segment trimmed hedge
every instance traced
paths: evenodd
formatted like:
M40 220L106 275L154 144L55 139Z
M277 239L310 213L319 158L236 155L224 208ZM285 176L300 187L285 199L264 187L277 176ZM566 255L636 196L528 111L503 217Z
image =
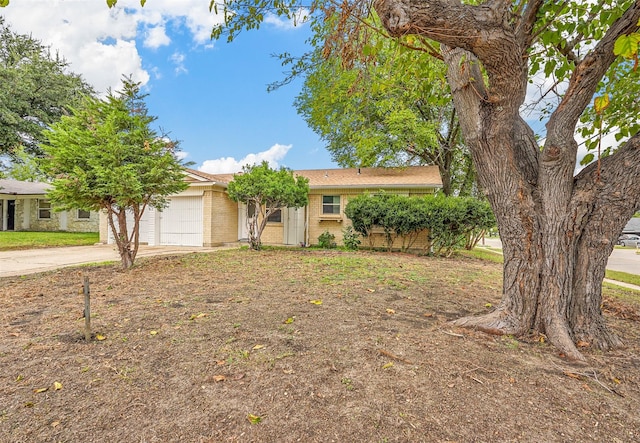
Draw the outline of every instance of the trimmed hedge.
M488 203L469 197L449 197L439 196L413 197L384 194L380 195L361 195L350 200L345 208L345 214L351 220L354 230L369 240L369 245L373 246L372 231L376 228L383 228L386 245L390 251L396 239L401 239L402 250L410 249L421 234L428 232L431 250L434 254L448 256L457 248L473 249L485 231L495 226L495 219Z

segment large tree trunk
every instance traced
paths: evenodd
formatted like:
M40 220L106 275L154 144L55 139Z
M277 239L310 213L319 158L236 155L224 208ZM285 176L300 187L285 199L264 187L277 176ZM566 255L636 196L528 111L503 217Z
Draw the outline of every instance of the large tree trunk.
M525 98L528 71L527 56L533 37L533 25L542 0L531 0L516 20L509 9L510 2L490 0L477 7L447 0L377 0L375 7L384 25L392 35L419 34L439 41L448 70L447 75L464 138L471 151L479 182L494 210L504 249L503 297L497 309L489 315L459 319L456 324L491 332L517 335L544 334L567 358L584 360L576 345L610 349L622 343L607 327L600 308L602 299L601 287L607 261L618 235L640 203L640 158L639 135L635 135L623 148L601 162L600 169L593 164L574 178L577 149L574 133L579 117L592 99L598 83L614 60L613 45L618 35L638 30L640 3L636 2L610 29L587 56L578 61L562 101L547 123L547 138L541 150L531 129L520 116L519 109Z

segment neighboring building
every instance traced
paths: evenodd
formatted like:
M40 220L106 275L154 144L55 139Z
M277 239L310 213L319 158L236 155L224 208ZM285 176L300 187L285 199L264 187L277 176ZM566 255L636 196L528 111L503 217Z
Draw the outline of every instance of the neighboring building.
M309 179L310 192L308 206L301 208L284 208L272 216L261 236L262 244L285 244L289 245L316 244L319 235L326 231L334 234L338 243L342 242L342 229L351 222L344 216L344 209L349 199L360 194L382 192L407 195L430 195L443 186L436 166L415 166L403 168L366 168L303 170L293 172ZM233 180L234 174L210 174L188 169L185 172L185 179L190 185L188 189L170 198L169 206L161 212L150 208L145 211L140 226L140 242L153 245L213 246L247 240L246 205L236 203L229 199L226 190L228 183ZM100 217L100 238L102 242L112 242L105 214Z
M46 191L51 186L45 183L0 179L0 215L1 219L0 230L5 231L60 231L83 232L98 232L99 213L79 210L55 212L46 196Z
M636 217L634 217L629 220L622 232L624 234L633 234L640 235L640 218Z

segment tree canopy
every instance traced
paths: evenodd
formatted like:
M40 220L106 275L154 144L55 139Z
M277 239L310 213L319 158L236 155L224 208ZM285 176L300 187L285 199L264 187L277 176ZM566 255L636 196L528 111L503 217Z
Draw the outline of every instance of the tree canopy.
M0 154L7 154L15 160L20 161L14 154L23 147L23 152L32 155L41 155L40 145L45 139L44 132L47 127L59 120L61 116L69 113L72 106L78 104L84 95L92 94L92 89L79 75L69 72L67 63L60 55L51 53L50 49L37 40L28 35L21 35L14 32L4 23L4 18L0 17Z
M305 206L308 202L309 187L307 178L300 176L294 177L293 172L287 168L273 169L264 160L260 165L244 165L242 174L237 174L229 184L227 189L229 197L234 201L244 203L246 206L250 245L252 249L260 249L261 243L261 235L267 223L269 216L280 210L287 208L296 208Z
M445 66L441 61L421 52L410 49L378 34L372 34L363 49L371 63L354 63L339 56L324 57L324 47L316 47L310 60L303 68L306 74L304 86L295 103L299 113L304 117L310 127L325 141L334 161L345 167L402 166L413 164L433 164L438 166L442 180L445 195L471 193L474 175L469 152L463 143L458 122L445 77Z
M138 84L125 78L122 92L109 93L105 101L87 96L81 107L72 110L72 114L64 117L46 132L48 142L42 146L46 156L43 162L44 170L54 178L48 195L57 210L64 210L74 208L106 212L109 224L121 256L123 267L127 268L133 265L139 244L139 221L148 206L161 210L167 205L167 196L184 190L187 186L184 180L183 168L176 156L177 144L165 135L158 134L150 126L156 117L149 116ZM127 227L127 213L133 214L134 227Z

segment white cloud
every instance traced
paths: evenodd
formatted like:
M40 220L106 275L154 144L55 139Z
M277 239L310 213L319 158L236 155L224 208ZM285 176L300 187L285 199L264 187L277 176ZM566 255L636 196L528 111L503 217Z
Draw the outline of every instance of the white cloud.
M252 165L267 161L272 169L279 166L278 162L283 159L292 147L292 145L287 145L275 144L270 149L254 154L250 154L239 160L232 157L227 157L211 160L207 160L197 169L200 171L214 174L217 173L233 173L241 171L243 166L248 165Z
M185 159L189 156L189 152L183 151L178 151L174 153L175 157L180 161Z
M11 2L9 6L2 9L2 16L15 32L32 35L67 59L71 70L80 74L100 92L105 92L108 88L119 89L122 75L132 75L133 79L144 84L149 81L149 74L143 66L136 40L140 31L140 40L145 47L156 48L172 44L166 29L171 29L171 25L186 25L195 46L210 43L210 34L212 27L223 20L222 16L209 12L209 2L201 0L155 0L147 2L142 9L139 0L119 0L115 8L109 10L105 1L24 0Z
M145 35L144 46L152 49L156 49L162 46L166 46L170 44L171 40L167 35L166 31L164 26L156 26L148 28L148 29Z
M287 20L280 17L272 13L267 13L264 19L265 24L270 24L281 30L288 30L293 29L302 25L308 21L310 15L310 11L306 8L299 8L295 14L292 18Z
M178 51L175 51L169 59L175 66L174 72L178 75L189 73L184 63L186 59L186 56Z

